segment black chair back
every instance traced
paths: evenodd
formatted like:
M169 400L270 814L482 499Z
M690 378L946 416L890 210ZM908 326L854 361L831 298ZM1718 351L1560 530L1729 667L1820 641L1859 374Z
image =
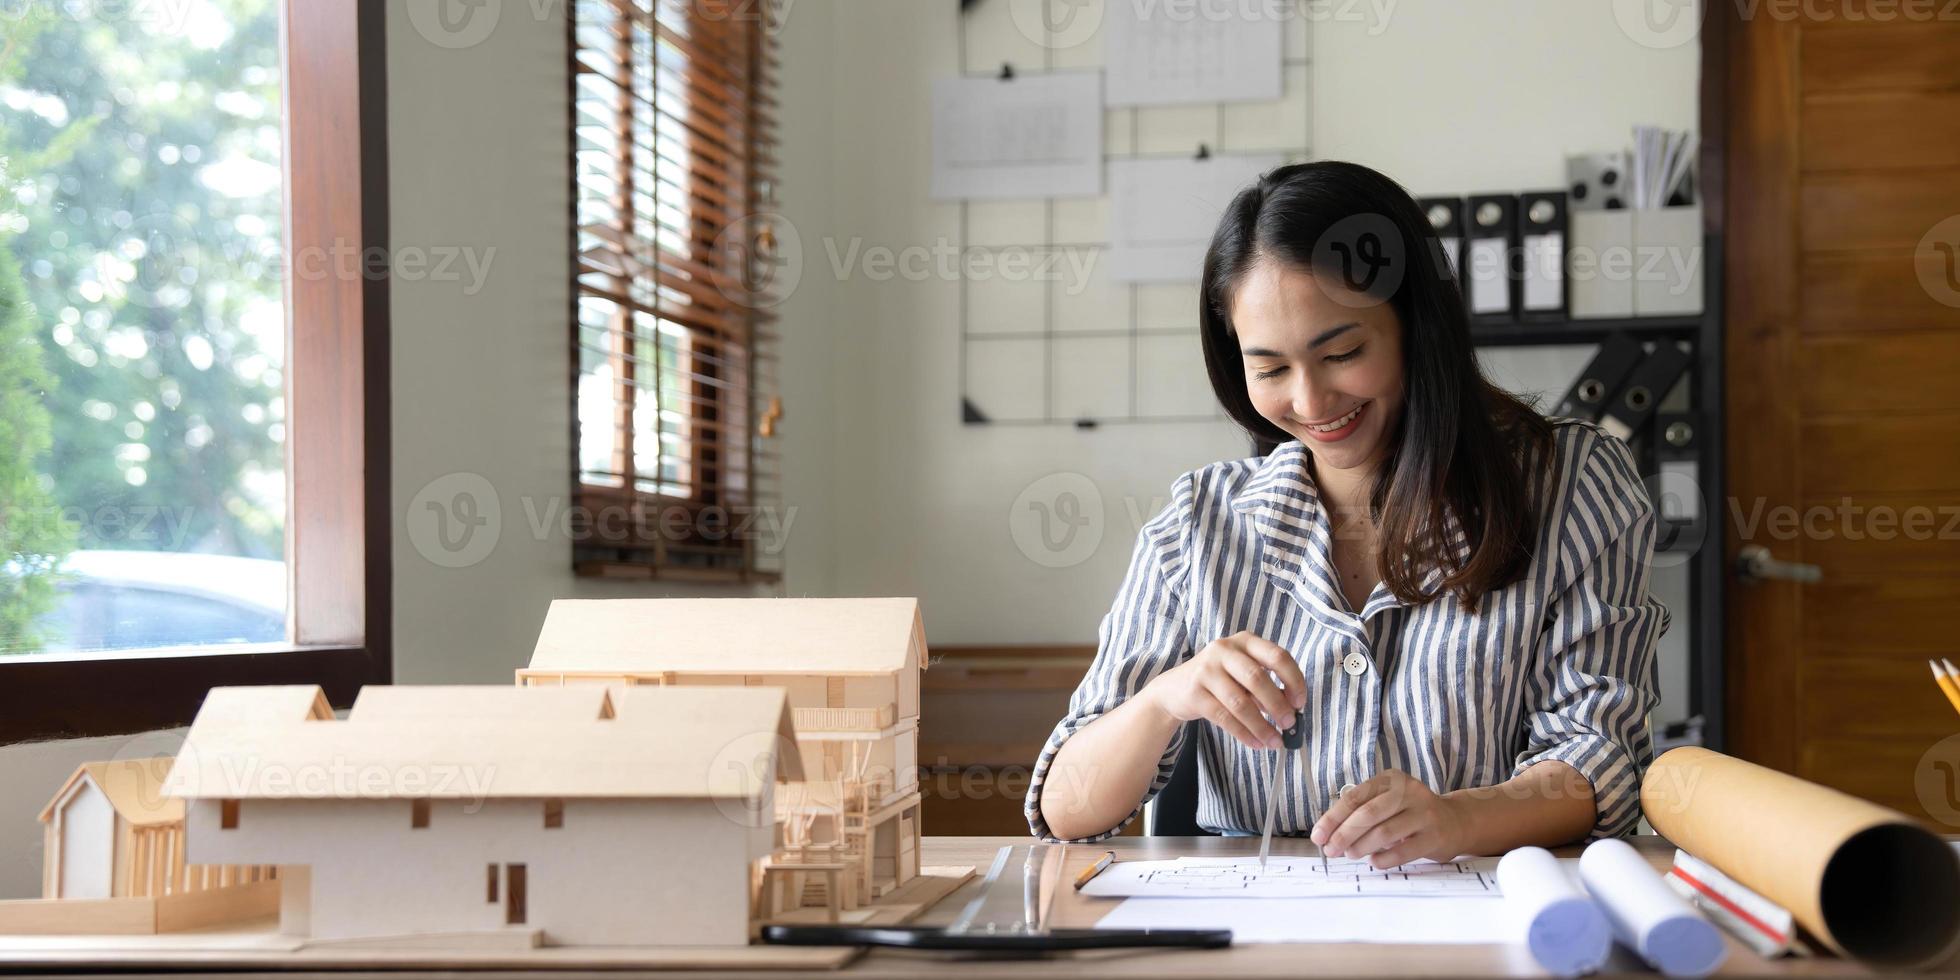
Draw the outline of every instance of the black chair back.
M1218 836L1197 824L1199 786L1200 748L1206 723L1200 720L1186 723L1183 744L1175 763L1170 780L1154 799L1149 831L1152 836Z

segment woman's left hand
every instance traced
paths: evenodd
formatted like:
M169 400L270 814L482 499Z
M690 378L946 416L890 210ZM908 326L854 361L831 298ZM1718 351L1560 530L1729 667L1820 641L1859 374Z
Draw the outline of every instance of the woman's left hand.
M1467 837L1467 817L1457 802L1435 793L1428 786L1401 770L1385 770L1343 794L1315 824L1310 837L1328 857L1370 857L1373 868L1386 868L1425 858L1446 862L1462 854L1461 845Z

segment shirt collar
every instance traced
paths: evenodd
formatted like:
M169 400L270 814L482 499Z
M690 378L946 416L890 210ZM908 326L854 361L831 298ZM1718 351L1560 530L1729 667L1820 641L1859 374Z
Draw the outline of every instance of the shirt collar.
M1229 506L1236 512L1250 516L1269 552L1268 571L1287 579L1290 585L1306 584L1300 576L1287 573L1294 569L1308 571L1316 564L1325 573L1308 578L1319 580L1313 603L1335 613L1338 601L1329 590L1337 586L1332 575L1331 528L1309 469L1310 453L1301 441L1295 440L1279 445L1258 464L1249 480L1240 489ZM1441 529L1445 548L1454 566L1460 567L1472 555L1467 535L1453 511L1446 510ZM1403 605L1380 586L1361 612L1362 619L1387 605ZM1444 568L1432 567L1426 570L1418 591L1432 593L1445 577Z

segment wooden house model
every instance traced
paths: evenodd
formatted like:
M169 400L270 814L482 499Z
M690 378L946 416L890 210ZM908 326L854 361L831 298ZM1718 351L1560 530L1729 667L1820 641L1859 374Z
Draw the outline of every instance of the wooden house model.
M328 940L520 932L546 945L657 946L741 945L750 942L763 866L774 845L774 782L802 776L786 699L781 690L371 686L363 689L344 721L319 715L320 691L312 687L213 688L163 789L184 804L189 857L198 862L281 866L281 932Z
M271 917L277 913L278 886L274 867L252 864L192 864L186 857L184 804L161 793L173 759L145 758L84 763L61 785L39 817L45 831L42 899L0 901L0 934L149 934L187 930L229 922Z
M917 752L920 673L928 656L917 599L716 598L674 599L557 600L551 605L529 666L516 672L519 686L602 684L618 692L653 688L772 687L788 692L805 777L777 796L782 847L771 863L777 868L841 869L842 874L800 885L772 913L816 906L850 910L888 894L919 874L920 801Z

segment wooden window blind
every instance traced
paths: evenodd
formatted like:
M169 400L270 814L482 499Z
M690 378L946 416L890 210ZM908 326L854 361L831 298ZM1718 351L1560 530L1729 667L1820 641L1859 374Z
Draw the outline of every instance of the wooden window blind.
M770 4L747 0L578 0L571 16L574 246L573 310L575 505L571 510L575 569L582 575L740 581L779 579L781 543L767 535L782 526L775 425L781 414L772 278L779 257L773 219L776 61Z

